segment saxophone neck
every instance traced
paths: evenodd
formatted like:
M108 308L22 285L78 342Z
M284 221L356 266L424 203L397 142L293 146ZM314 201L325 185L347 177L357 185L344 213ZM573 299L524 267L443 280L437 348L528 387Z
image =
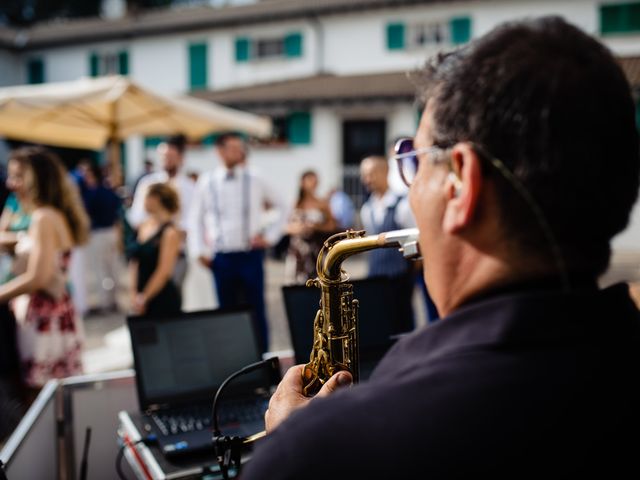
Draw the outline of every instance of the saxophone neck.
M402 251L405 257L413 259L419 257L418 232L416 228L385 232L375 235L366 236L364 231L348 231L334 235L325 242L323 248L318 257L317 272L320 279L331 282L338 282L342 280L342 263L349 257L355 254L379 248L397 248Z

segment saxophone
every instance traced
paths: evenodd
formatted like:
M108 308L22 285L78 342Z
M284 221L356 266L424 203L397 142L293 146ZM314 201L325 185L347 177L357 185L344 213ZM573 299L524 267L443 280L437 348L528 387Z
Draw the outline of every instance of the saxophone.
M378 248L399 248L406 258L416 258L420 256L418 245L418 230L414 228L386 232L375 235L365 236L365 231L355 231L351 230L331 236L324 243L316 262L317 277L307 281L307 286L321 289L320 307L315 316L314 323L314 340L309 362L302 371L303 393L307 396L315 395L326 381L338 371L347 370L352 374L354 382L359 381L358 335L358 300L353 298L353 285L348 283L349 277L341 268L343 261L355 254Z

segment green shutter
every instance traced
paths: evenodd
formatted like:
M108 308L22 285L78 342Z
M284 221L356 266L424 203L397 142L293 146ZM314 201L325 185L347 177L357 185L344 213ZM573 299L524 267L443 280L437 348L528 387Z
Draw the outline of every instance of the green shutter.
M27 84L39 84L45 82L44 61L40 58L34 58L27 61Z
M215 143L220 134L211 134L206 136L201 139L201 144L205 146L211 146L215 145Z
M284 44L285 49L285 53L287 57L301 57L303 48L303 38L301 33L291 33L285 37Z
M471 27L472 25L470 17L458 17L450 19L450 32L451 42L457 45L462 44L468 42L471 38Z
M128 52L125 50L118 52L118 70L119 74L124 75L128 75L129 73L129 59Z
M306 145L311 143L311 114L308 112L294 112L289 115L287 125L289 143L299 145Z
M604 5L600 6L600 30L602 34L609 34L635 32L640 31L640 2L630 2L632 3L612 4Z
M99 57L97 53L94 52L90 54L89 61L89 73L91 77L95 77L99 76L100 72L99 71Z
M208 83L207 78L207 43L199 43L197 44L191 44L189 47L190 81L190 87L192 90L197 89L202 89L206 88Z
M144 148L147 149L154 148L161 143L164 139L164 137L158 136L152 136L148 137L144 137Z
M250 58L250 39L242 37L238 37L235 41L235 56L237 62L247 62Z
M627 6L627 17L628 21L627 24L629 31L635 32L640 31L640 2L636 2Z
M400 50L405 48L405 25L401 23L392 23L387 25L387 48L390 50Z

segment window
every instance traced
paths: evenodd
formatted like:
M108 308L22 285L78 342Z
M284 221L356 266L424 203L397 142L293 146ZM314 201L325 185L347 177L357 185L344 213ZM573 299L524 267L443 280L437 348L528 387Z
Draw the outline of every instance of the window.
M271 137L267 139L254 139L255 144L266 146L306 145L311 144L311 132L312 120L310 112L304 111L293 112L287 115L272 115L271 117L273 128L273 132Z
M296 32L280 37L258 38L251 39L244 37L237 37L235 43L235 55L237 63L267 59L290 58L302 57L303 51L303 37L301 33Z
M610 34L636 32L640 32L640 2L629 2L631 3L611 4L600 6L600 30L603 35Z
M207 74L207 43L198 43L189 45L189 58L190 72L189 70L190 88L193 90L207 88L208 81Z
M45 81L44 61L40 58L34 58L27 61L27 84L37 84L44 83Z
M461 44L468 42L471 38L472 21L470 17L457 17L447 20L432 20L409 24L401 23L391 23L387 25L386 33L387 45L388 50L401 50L412 49L431 46L445 46Z
M106 75L113 75L118 74L125 75L129 75L129 58L127 50L116 52L91 52L89 59L89 70L90 76L94 77Z
M284 55L285 49L285 43L283 38L276 39L265 39L255 40L254 45L255 57L260 58L276 57L280 57Z
M449 44L450 40L448 24L440 23L428 23L422 24L412 25L409 31L409 47L421 47L431 45Z

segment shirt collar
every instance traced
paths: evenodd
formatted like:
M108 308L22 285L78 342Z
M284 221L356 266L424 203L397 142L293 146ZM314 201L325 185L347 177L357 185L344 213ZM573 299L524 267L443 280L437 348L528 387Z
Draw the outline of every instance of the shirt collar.
M374 203L382 205L385 207L390 207L394 205L397 200L397 196L394 192L389 189L381 196L374 195L372 196Z

